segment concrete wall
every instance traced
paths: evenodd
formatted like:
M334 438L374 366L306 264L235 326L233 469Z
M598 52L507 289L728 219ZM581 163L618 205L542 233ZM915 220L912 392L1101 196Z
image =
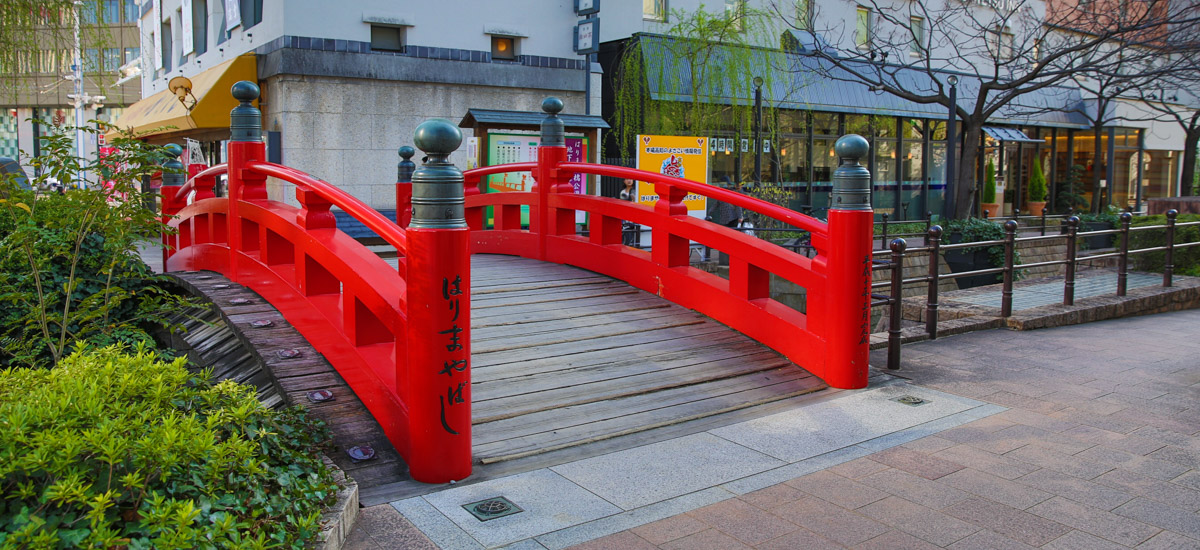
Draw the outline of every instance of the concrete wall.
M413 145L412 136L420 123L431 118L444 118L457 122L471 108L537 111L546 95L556 95L565 101L567 112L583 112L583 93L531 88L510 88L438 83L423 83L336 77L301 76L281 74L263 81L264 130L282 132L282 159L284 164L317 176L345 190L377 209L394 209L397 150L401 145ZM275 180L269 184L270 198L296 204L291 186ZM466 168L465 144L472 131L464 129L464 146L450 158L461 170Z

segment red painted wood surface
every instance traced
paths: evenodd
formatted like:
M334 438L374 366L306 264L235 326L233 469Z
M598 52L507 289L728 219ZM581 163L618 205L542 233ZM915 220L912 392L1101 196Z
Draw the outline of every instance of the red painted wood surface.
M871 212L831 210L828 223L732 191L634 169L566 161L565 147L539 147L539 161L482 168L464 173L467 229L404 228L332 185L295 169L266 162L261 142L229 142L229 165L195 168L183 188L163 195L163 216L178 233L165 239L168 270L214 270L254 290L278 309L342 375L379 422L417 481L437 483L466 478L471 473L470 352L470 252L511 254L575 266L608 275L712 317L771 347L837 388L865 387L867 344L863 314L869 315ZM688 216L682 201L691 192L769 216L811 233L817 256L811 259L724 226ZM656 184L661 198L652 209L616 199L574 194L570 180L575 173L627 177ZM352 215L394 247L400 260L398 271L336 227L330 208L335 206ZM530 170L538 181L533 192L480 194L479 183L485 174ZM690 240L708 245L731 256L728 280L689 266ZM807 315L770 298L771 274L808 289ZM622 245L621 219L651 228L654 246L649 252ZM299 208L267 199L265 181L270 176L294 184ZM229 198L218 198L211 193L216 175L229 175ZM575 212L589 212L589 235L576 235ZM397 188L398 212L411 210L411 190ZM494 227L483 228L484 207L493 207ZM530 228L521 228L521 207L530 207Z

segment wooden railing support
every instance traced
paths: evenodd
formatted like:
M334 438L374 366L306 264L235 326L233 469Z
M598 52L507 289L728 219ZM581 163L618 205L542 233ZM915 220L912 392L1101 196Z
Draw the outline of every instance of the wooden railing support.
M183 152L183 148L177 144L169 144L164 148L169 157L162 165L163 169L162 173L160 194L162 203L162 212L160 220L163 224L167 223L186 205L184 200L180 200L176 198L177 191L183 186L188 177L183 173L184 167L178 158ZM162 238L162 266L164 273L167 269L167 262L171 254L180 247L178 240L180 235L176 235L176 242L172 243L170 237L164 232Z
M242 282L238 268L239 256L248 242L258 242L258 235L244 236L241 217L239 213L239 200L266 199L265 177L254 173L245 167L248 162L266 160L265 145L262 139L261 122L261 112L251 104L260 96L259 86L249 81L239 81L233 85L231 93L241 103L231 111L230 121L231 136L227 146L228 168L228 196L227 233L229 245L228 276L233 282ZM265 248L269 243L258 243Z
M472 467L471 457L470 288L470 230L464 217L464 176L447 158L461 145L462 135L457 127L445 120L435 119L419 125L413 142L429 157L412 176L412 219L408 229L407 297L408 301L407 368L399 363L398 380L408 378L411 451L408 461L412 479L428 483L442 483L464 479L470 475Z
M859 161L869 154L869 144L863 137L851 134L840 138L835 145L835 151L842 162L833 175L833 191L828 218L830 244L827 256L818 255L816 263L826 263L828 287L827 295L810 304L810 318L824 324L821 330L828 346L827 355L826 381L836 388L861 388L867 385L871 308L871 288L873 229L873 215L871 200L870 173Z

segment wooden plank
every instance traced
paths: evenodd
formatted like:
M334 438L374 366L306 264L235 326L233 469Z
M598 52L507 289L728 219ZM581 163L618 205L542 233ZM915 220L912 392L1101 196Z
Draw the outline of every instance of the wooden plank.
M476 401L473 406L474 423L482 423L559 408L633 396L686 386L703 384L753 373L772 370L792 366L788 360L769 354L765 354L754 358L739 357L731 359L683 366L668 370L661 370L614 379L589 382L480 402Z
M698 314L677 314L646 319L639 319L588 326L574 327L570 330L562 330L551 332L543 332L480 342L472 341L472 354L477 355L501 352L533 347L540 348L602 338L613 338L625 335L643 334L655 331L706 324L706 318Z
M663 411L664 416L674 415L665 409L676 406L780 383L785 381L810 379L812 375L797 368L783 368L770 371L721 380L707 384L670 389L657 392L562 408L552 411L540 412L478 425L473 440L479 444L484 444L543 433L558 432L569 427L592 424L599 419L614 419L642 412Z
M472 383L506 379L548 373L560 374L564 371L581 368L593 367L632 359L649 358L686 349L690 346L696 346L744 341L745 337L737 334L716 332L707 334L694 335L676 340L678 347L671 347L659 342L652 342L619 348L611 348L566 356L526 361L522 363L505 364L502 368L472 367Z
M501 441L494 444L476 446L473 451L483 463L500 461L611 438L748 407L771 401L821 390L824 386L801 379L785 381L768 386L756 385L741 392L717 396L675 407L669 417L658 411L647 411L597 422L560 429L551 434L531 434L516 440Z
M498 312L492 315L484 316L472 316L472 328L483 328L495 326L504 326L566 319L591 315L629 311L664 308L671 306L662 300L652 296L639 297L629 301L609 300L605 302L588 304L576 304L572 306L548 307L531 308L533 311L520 311Z
M692 337L710 334L728 332L728 328L711 321L705 320L700 323L686 326L665 328L631 335L603 336L580 341L511 350L493 354L473 354L473 369L507 364L549 359L608 349L618 349L658 342L668 342L681 338Z
M558 320L530 322L517 325L502 325L477 328L473 326L471 336L473 345L490 340L550 332L556 332L578 328L674 315L691 312L683 308L666 306L658 308L633 310L610 313L595 312L590 315L584 315Z

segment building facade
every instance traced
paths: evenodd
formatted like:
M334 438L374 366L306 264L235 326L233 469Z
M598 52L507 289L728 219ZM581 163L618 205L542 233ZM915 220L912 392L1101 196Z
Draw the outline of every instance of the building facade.
M59 132L76 122L74 66L76 58L74 24L77 16L80 24L79 41L85 97L81 106L84 122L95 120L110 121L118 118L124 107L140 99L140 86L138 80L126 78L128 70L140 57L140 40L137 29L141 6L134 0L89 0L78 5L78 13L72 10L45 10L29 20L31 40L23 47L4 53L0 79L0 156L17 158L20 152L32 156L40 154L38 136ZM80 156L91 159L97 149L97 139L89 133L84 141Z

